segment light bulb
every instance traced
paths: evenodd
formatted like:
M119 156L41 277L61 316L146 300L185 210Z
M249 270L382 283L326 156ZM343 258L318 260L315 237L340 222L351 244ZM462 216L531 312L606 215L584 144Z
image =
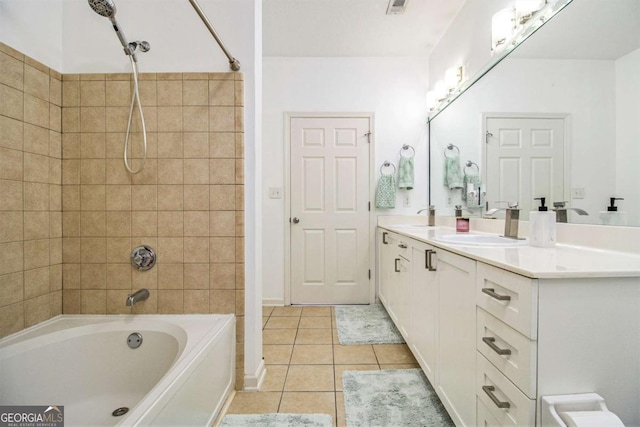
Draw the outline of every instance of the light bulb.
M506 41L512 36L514 29L514 10L510 8L506 8L499 11L492 16L492 22L491 26L492 30L492 50L497 50L498 47L505 45Z
M445 99L447 96L447 92L445 83L441 80L436 83L434 87L435 96L437 101L441 101Z
M426 95L426 104L429 111L433 110L435 107L437 103L437 99L436 98L435 93L432 89L432 91L428 91Z

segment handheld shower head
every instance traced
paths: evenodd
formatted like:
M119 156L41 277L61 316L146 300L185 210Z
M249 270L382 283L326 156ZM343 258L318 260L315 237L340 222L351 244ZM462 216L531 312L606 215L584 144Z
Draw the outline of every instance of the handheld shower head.
M104 17L111 18L115 17L116 9L115 3L111 0L88 0L90 7L98 14Z

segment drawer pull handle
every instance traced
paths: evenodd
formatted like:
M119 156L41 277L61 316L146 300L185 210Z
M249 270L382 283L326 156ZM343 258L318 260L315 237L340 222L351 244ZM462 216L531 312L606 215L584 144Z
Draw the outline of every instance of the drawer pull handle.
M482 390L486 393L495 405L499 408L503 408L505 409L510 408L510 403L508 402L503 402L498 399L493 393L495 391L495 387L493 386L482 386Z
M494 351L498 354L501 355L510 355L512 350L508 349L502 349L495 344L495 338L493 337L484 337L483 336L482 341L486 344Z
M432 255L436 253L436 251L434 250L426 250L426 259L427 269L430 271L436 271L436 267L435 266L434 268Z
M482 288L482 292L488 295L497 300L502 301L510 301L511 299L512 298L508 295L503 295L497 294L493 288Z
M388 242L386 238L387 238L388 234L387 232L383 232L382 235L382 240L383 244L388 244Z
M401 260L399 259L395 259L395 272L398 272L399 274L400 270L398 264L398 262Z
M407 245L402 243L398 245L400 248L405 249L407 248Z

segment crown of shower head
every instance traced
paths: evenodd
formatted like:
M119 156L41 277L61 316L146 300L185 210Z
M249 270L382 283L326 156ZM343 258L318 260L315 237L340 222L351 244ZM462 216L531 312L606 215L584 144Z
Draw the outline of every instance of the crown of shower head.
M111 0L88 0L90 7L98 14L104 17L111 18L115 17L116 9L115 3Z

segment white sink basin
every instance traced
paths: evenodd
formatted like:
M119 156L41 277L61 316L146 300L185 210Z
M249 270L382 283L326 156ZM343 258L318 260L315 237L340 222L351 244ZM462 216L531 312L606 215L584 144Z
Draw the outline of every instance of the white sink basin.
M492 235L468 234L449 234L447 235L434 236L433 240L445 243L470 246L524 246L528 244L526 240L520 240Z
M418 230L433 229L437 227L435 226L419 225L413 224L402 224L398 225L393 225L389 227L400 229Z

